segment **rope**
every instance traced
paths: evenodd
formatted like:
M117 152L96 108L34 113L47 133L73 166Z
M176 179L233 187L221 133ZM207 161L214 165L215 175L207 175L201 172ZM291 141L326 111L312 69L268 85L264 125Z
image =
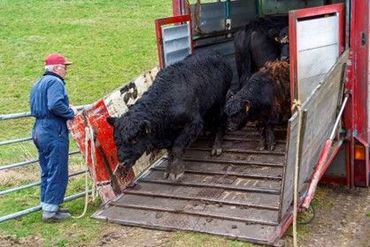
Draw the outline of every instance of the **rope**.
M307 219L301 220L296 222L299 224L302 225L310 224L315 217L316 216L316 212L314 207L311 203L309 207L304 213L304 215L306 215L311 214L309 218ZM299 215L302 216L302 215L303 214Z
M94 133L93 129L89 121L88 120L88 124L90 141L91 148L90 149L90 155L92 162L93 167L92 172L93 177L95 182L97 181L96 170L96 162L97 164L96 157L96 150ZM92 200L95 201L97 195L97 191L95 183L93 183L92 188ZM86 164L88 164L87 162Z
M302 112L301 103L299 100L293 99L292 111L296 109L298 112L298 128L296 148L295 166L294 177L294 189L293 210L293 246L296 247L298 246L297 241L297 224L298 202L298 186L299 168L300 156L299 158L300 150L300 139L302 127L302 119L303 117Z
M95 180L96 182L96 169L95 171L96 163L96 154L95 147L94 134L93 130L91 126L88 121L88 126L85 127L85 163L88 164L88 151L89 153L88 146L90 140L90 155L92 162L93 166L92 173ZM82 214L78 216L71 216L75 219L78 219L84 217L87 211L88 203L89 186L88 185L88 169L85 173L85 199L84 208ZM96 188L94 183L93 182L92 189L92 200L95 201L96 195Z

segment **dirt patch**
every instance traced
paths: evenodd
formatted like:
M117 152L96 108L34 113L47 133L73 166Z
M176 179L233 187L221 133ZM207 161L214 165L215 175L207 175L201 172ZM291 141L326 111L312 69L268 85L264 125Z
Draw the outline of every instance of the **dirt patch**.
M92 246L104 246L108 247L128 246L126 247L137 246L155 247L165 246L165 244L168 240L171 234L170 232L150 230L146 229L132 227L128 227L117 225L112 224L104 230L101 236Z
M19 170L21 169L6 170L1 172L0 175L0 186L2 186L9 187L18 185L23 184L26 182L37 181L40 175L39 174L38 168L30 167L26 167L28 168L20 168L22 169L21 173Z
M38 237L33 237L17 238L14 236L0 236L0 246L5 247L21 246L24 247L34 247L43 246L43 241Z
M298 229L301 234L299 242L299 246L315 247L328 246L343 246L370 247L370 217L367 215L370 211L370 188L361 188L349 189L341 187L320 187L319 191L315 198L316 210L316 215L313 221L307 225L300 225ZM292 246L292 239L289 232L285 238L286 242L286 246Z
M0 186L9 187L26 184L27 183L38 181L40 180L40 169L38 163L33 165L19 168L15 169L1 171L0 174ZM77 164L79 165L69 165L69 174L76 173L76 172L84 170L86 166L82 164L83 165Z

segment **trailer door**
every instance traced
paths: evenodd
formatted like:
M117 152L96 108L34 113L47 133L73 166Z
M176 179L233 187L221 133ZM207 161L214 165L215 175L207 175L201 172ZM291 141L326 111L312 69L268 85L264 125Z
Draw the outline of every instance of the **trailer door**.
M183 16L178 16L159 19L155 20L157 41L158 55L161 69L169 65L179 61L183 59L187 56L192 53L192 47L191 24L191 19L190 15L181 15Z
M289 13L289 37L291 64L291 95L292 99L299 99L302 103L306 100L330 69L336 62L339 56L344 50L344 4L333 4L324 6L291 11Z
M282 201L282 217L288 213L293 199L293 188L296 147L299 138L301 147L299 170L299 189L301 197L305 195L310 184L313 175L321 156L323 148L333 130L340 106L342 102L343 90L343 72L348 56L348 52L343 53L344 49L344 4L334 4L324 6L297 10L289 12L289 38L291 65L291 99L298 99L301 103L304 116L302 135L298 138L298 117L295 113L289 121L288 132L288 145L287 162L284 175ZM339 145L330 146L329 154L335 148Z

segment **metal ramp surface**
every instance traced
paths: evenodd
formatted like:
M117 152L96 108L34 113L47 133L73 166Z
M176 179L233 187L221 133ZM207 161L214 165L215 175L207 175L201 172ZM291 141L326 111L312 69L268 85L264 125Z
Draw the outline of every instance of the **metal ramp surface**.
M254 127L248 127L242 130L227 134L224 139L223 154L218 157L210 156L210 152L213 138L201 137L185 152L186 170L184 176L176 183L162 179L163 172L167 164L166 158L162 158L141 177L133 188L126 189L118 199L110 203L103 209L95 213L93 217L115 223L126 225L165 230L183 230L200 232L219 235L234 239L244 240L264 244L272 244L276 239L279 228L279 215L282 174L285 163L286 137L286 129L279 129L275 131L278 143L274 151L257 151L259 136Z

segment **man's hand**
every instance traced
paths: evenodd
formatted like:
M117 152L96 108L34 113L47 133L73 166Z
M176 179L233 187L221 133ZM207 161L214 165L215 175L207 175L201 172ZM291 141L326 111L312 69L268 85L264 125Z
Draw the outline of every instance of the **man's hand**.
M69 105L69 106L73 111L75 116L76 114L77 116L78 111L76 107L72 105Z

